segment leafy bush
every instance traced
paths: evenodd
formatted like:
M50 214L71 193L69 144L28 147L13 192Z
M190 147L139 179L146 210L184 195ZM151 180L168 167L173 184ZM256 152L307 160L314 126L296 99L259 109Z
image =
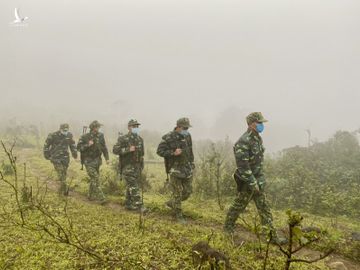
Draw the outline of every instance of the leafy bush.
M284 207L301 208L311 212L319 214L348 215L356 218L360 218L360 210L358 206L360 202L360 148L359 143L355 135L348 132L340 131L327 141L322 143L316 143L309 147L301 147L297 146L284 150L279 158L267 159L266 170L268 181L268 193L272 203L277 207L284 208Z

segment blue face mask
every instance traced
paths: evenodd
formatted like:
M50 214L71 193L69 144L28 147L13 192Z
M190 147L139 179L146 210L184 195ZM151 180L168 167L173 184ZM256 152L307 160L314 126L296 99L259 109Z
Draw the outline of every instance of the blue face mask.
M184 136L190 135L189 134L188 130L181 130L180 134L182 134Z
M264 124L262 123L257 123L256 126L256 130L258 133L262 133L264 129Z
M62 129L61 133L62 135L67 136L68 135L68 131L63 131Z
M137 136L140 132L140 128L138 127L133 127L132 129L132 133L137 134Z

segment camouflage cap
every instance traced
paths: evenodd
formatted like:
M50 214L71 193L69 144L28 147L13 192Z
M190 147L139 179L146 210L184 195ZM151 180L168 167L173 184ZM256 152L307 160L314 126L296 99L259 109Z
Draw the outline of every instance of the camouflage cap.
M60 125L60 130L68 131L69 129L69 124L65 123L64 123Z
M90 130L95 129L93 128L98 128L103 125L96 120L92 121L94 122L91 122L89 126Z
M193 126L190 125L190 121L189 118L184 118L186 117L178 119L176 125L179 127L183 127L188 128Z
M246 118L247 123L250 124L254 122L258 122L261 123L269 121L267 120L263 117L263 116L261 112L252 112L254 113L250 113Z
M128 122L128 126L137 126L141 124L136 120L136 119L132 119Z

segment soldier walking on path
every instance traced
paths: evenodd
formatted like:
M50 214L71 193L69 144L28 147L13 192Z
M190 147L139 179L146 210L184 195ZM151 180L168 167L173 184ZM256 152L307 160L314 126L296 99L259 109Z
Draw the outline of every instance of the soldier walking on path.
M270 235L272 242L284 242L286 239L279 239L274 228L272 223L273 221L271 211L265 196L265 178L263 170L264 151L265 151L260 133L264 130L264 122L267 122L260 112L255 112L248 115L246 119L248 126L247 130L234 145L234 152L237 168L234 174L234 178L237 184L238 194L227 214L224 227L224 232L231 234L233 233L236 221L240 214L243 213L250 201L253 200L256 206L264 229L267 229Z
M163 136L157 150L157 154L165 159L166 173L170 175L170 181L169 185L171 192L171 199L165 205L172 209L178 222L182 223L186 222L183 216L181 203L189 198L192 192L192 183L194 164L194 158L192 146L192 139L188 130L191 126L188 118L182 118L177 121L175 129Z
M60 183L59 194L67 196L68 194L68 186L66 181L67 175L67 171L69 164L70 160L69 153L69 148L74 159L77 159L77 152L75 142L73 139L73 135L69 132L69 124L61 124L59 130L55 132L49 134L45 142L43 149L43 154L46 159L51 161L57 173Z
M88 197L91 200L98 200L105 203L105 197L101 189L100 184L100 167L102 163L102 154L105 159L107 164L109 164L109 156L108 151L103 133L99 132L100 127L103 126L99 122L95 120L89 126L90 131L86 134L82 135L77 145L77 149L81 152L82 159L84 163L87 173L90 178L90 181Z
M128 133L124 135L120 135L116 143L113 147L113 152L115 155L119 155L119 165L120 175L122 175L125 181L126 185L126 193L125 208L129 210L144 210L141 194L141 174L144 167L144 144L143 140L139 134L140 130L139 128L140 124L137 120L133 119L128 122Z

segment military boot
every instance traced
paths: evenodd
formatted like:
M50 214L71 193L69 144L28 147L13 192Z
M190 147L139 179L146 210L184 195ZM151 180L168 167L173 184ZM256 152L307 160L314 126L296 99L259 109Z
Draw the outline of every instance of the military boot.
M149 212L149 209L144 206L140 206L138 209L141 213L145 214L145 213Z
M282 237L274 236L276 237L271 238L270 243L277 245L284 245L288 243L288 239L287 239L283 237Z
M165 202L165 206L173 210L174 209L173 204L171 200Z
M266 238L269 239L270 239L270 243L277 245L284 245L288 243L288 239L287 239L284 237L279 237L275 229L272 229L268 234Z
M181 212L177 212L175 216L177 222L184 225L188 223L187 222L184 217L182 213Z
M66 196L68 196L69 192L69 188L66 183L62 181L60 184L59 190L58 191L59 195Z
M234 233L234 228L233 228L230 226L226 226L226 223L223 228L223 231L225 235L233 235Z
M136 211L140 208L138 206L130 205L125 205L125 209L131 211Z

